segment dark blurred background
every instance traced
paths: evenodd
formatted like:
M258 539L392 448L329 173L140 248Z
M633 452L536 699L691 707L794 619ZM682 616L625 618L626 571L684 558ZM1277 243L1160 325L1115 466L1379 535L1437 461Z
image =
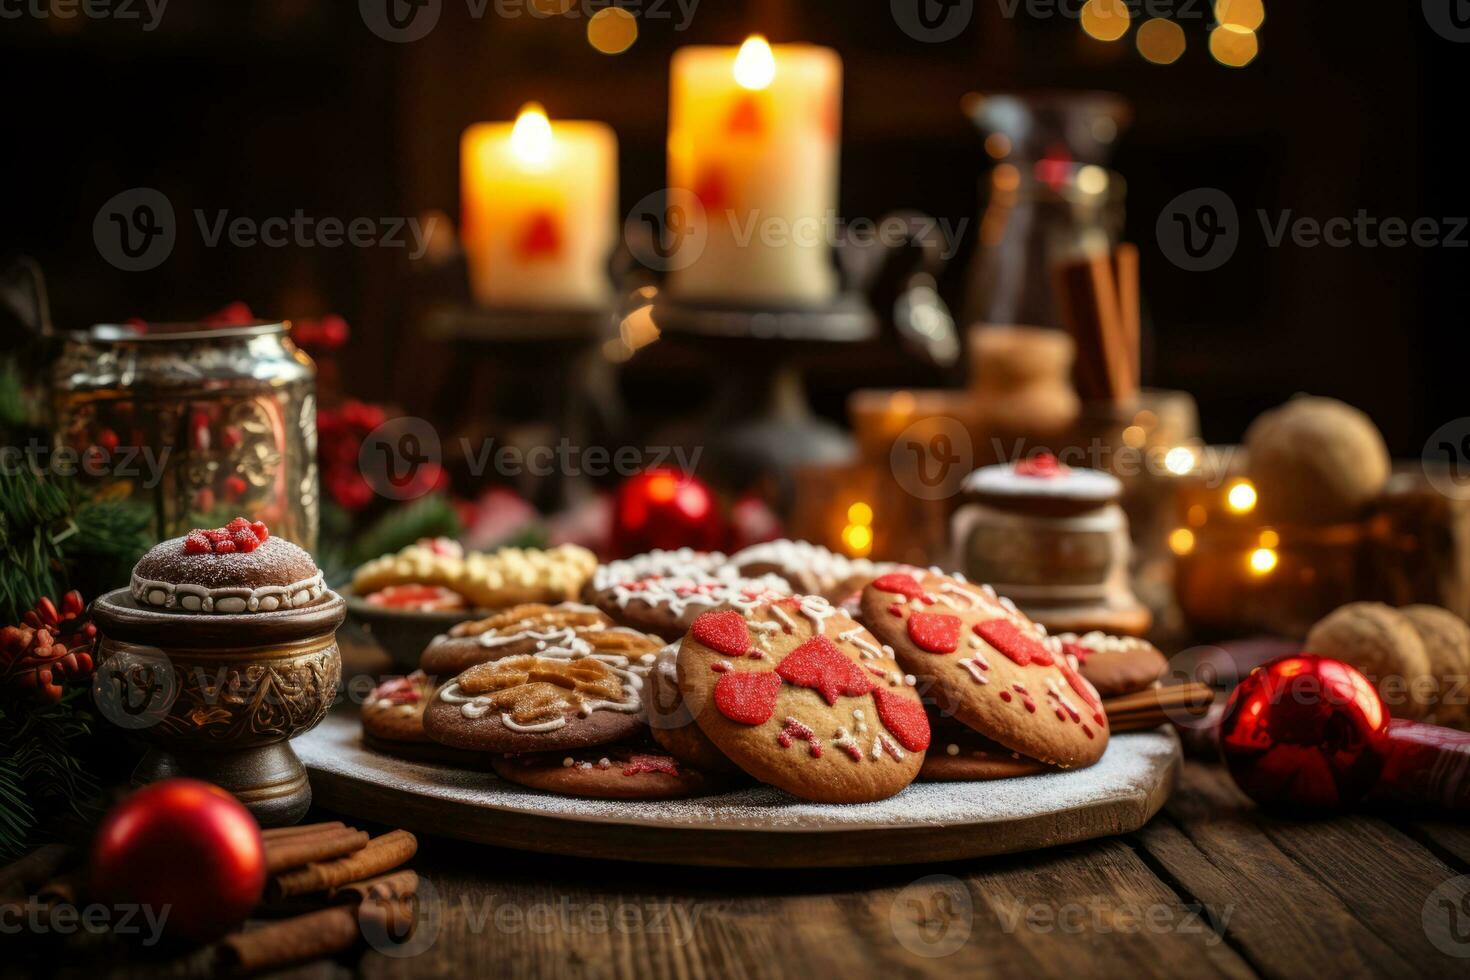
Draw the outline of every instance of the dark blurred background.
M402 249L212 249L185 233L168 262L146 273L119 272L97 253L92 218L111 195L139 185L161 189L182 216L198 207L261 218L281 214L408 216L435 209L458 215L458 136L470 122L511 119L525 100L538 99L553 117L603 119L618 131L623 207L663 186L669 56L684 43L738 43L749 32L834 46L845 60L841 212L851 218L911 207L974 227L988 156L960 105L967 92L1056 88L1113 90L1133 102L1135 117L1112 162L1128 178L1127 237L1143 246L1143 281L1150 336L1145 381L1197 395L1206 440L1234 442L1254 415L1299 390L1340 397L1370 412L1397 455L1415 455L1438 424L1466 413L1455 378L1466 317L1461 299L1470 250L1445 248L1268 248L1253 213L1419 218L1470 215L1459 129L1469 49L1432 31L1420 5L1268 2L1259 56L1245 68L1226 68L1209 56L1206 0L1179 0L1189 49L1174 65L1148 64L1129 38L1110 44L1087 37L1074 17L1004 16L1012 2L976 0L973 19L957 40L935 44L913 40L878 0L702 0L684 31L677 9L639 19L640 37L624 54L604 55L588 44L586 17L473 17L463 0L445 0L440 26L419 43L389 44L365 28L356 3L301 0L169 5L152 32L131 21L33 15L48 0L10 0L0 21L0 80L6 93L8 141L0 160L0 249L35 255L48 275L56 325L66 328L107 320L193 318L239 299L266 316L345 315L355 334L343 358L344 386L356 396L414 404L422 375L401 368L426 354L410 323L410 270ZM1223 269L1202 275L1178 270L1153 245L1155 219L1168 200L1198 186L1225 189L1246 217L1240 252ZM926 381L923 368L870 357L814 378L817 407L837 419L849 388ZM679 398L677 381L636 367L624 379L646 398ZM946 296L963 297L964 254L944 281Z

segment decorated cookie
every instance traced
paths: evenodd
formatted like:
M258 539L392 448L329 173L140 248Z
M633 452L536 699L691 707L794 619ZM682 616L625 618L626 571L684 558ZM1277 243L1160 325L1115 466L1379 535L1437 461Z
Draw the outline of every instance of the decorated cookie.
M653 739L666 751L680 761L711 774L728 775L742 772L715 745L694 720L695 713L686 702L678 684L677 659L680 643L668 644L659 652L650 675L645 695L645 713Z
M505 780L532 788L568 795L605 799L644 800L678 798L705 794L719 788L719 783L703 773L652 747L625 745L607 745L565 753L538 753L496 757L493 763L495 772Z
M320 601L327 591L322 575L309 554L292 543L270 535L264 524L237 518L224 528L191 531L189 535L165 541L148 551L133 569L130 592L139 605L191 613L222 614L264 613L304 607Z
M454 747L499 752L559 751L626 740L643 731L642 696L647 667L623 654L589 652L586 646L570 642L562 646L550 646L533 655L505 657L469 668L438 689L425 713L425 728L432 739ZM657 642L651 641L647 656L650 663Z
M991 589L973 586L960 578L931 572L918 576L898 572L878 578L864 590L863 618L878 639L892 647L904 669L922 680L938 706L960 722L1009 749L1049 765L1070 768L1090 765L1103 755L1110 734L1098 693L1067 661L1059 646Z
M433 691L432 681L420 670L405 677L391 677L384 680L365 699L361 711L364 744L375 751L414 761L440 762L473 769L488 769L488 756L482 753L471 753L441 745L431 740L424 729L423 715Z
M778 598L740 608L707 611L696 618L681 645L677 663L679 685L702 730L722 753L753 777L804 798L824 802L864 802L891 797L915 778L930 740L929 724L919 696L888 650L879 645L868 632L820 596Z
M741 577L722 554L685 551L655 551L598 567L586 592L591 602L621 624L674 641L682 637L700 612L734 603L747 605L764 598L789 594L791 590L786 581L771 575L752 579Z
M742 577L752 578L773 575L785 580L795 593L821 595L838 602L879 575L894 569L891 565L875 563L866 559L852 559L810 542L782 539L753 545L731 556L729 563Z
M421 656L420 667L432 676L453 677L477 664L512 656L533 654L552 646L591 652L590 647L579 638L607 630L613 626L611 620L595 608L567 602L555 606L533 603L517 605L486 618L459 624L432 641ZM643 652L653 653L662 642L650 637ZM625 631L636 637L643 635Z
M1012 751L970 729L950 719L935 721L933 741L921 768L919 778L923 781L983 781L1033 775L1053 771L1050 767Z
M1064 653L1073 660L1072 664L1104 699L1144 690L1155 685L1168 668L1168 661L1160 651L1146 640L1135 637L1118 637L1095 631L1081 636L1074 634L1061 634L1056 637Z

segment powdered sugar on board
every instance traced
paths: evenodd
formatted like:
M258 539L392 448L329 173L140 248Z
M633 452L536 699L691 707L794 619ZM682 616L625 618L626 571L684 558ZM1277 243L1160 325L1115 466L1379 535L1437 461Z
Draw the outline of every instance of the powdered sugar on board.
M1139 813L1173 779L1181 757L1177 737L1165 730L1114 735L1102 760L1083 770L984 782L914 783L888 801L843 805L808 803L770 787L754 787L714 796L668 801L616 801L579 799L517 788L484 773L398 760L361 747L359 720L349 712L329 716L317 729L291 742L313 776L327 773L371 787L505 811L583 822L685 829L797 833L839 830L897 830L941 826L997 825L1106 804L1118 804L1127 825L1100 826L1092 833L1050 841L1054 844L1137 829L1152 813ZM352 815L348 802L336 797L324 804Z

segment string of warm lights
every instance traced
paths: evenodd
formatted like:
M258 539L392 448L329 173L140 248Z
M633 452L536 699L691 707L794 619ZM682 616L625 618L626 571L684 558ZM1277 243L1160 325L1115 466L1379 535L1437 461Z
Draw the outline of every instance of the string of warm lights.
M1259 53L1258 32L1265 20L1264 0L1215 0L1213 8L1215 21L1210 30L1208 49L1215 61L1227 67L1242 68L1253 62ZM1179 22L1155 15L1144 21L1135 33L1135 44L1142 58L1154 64L1167 65L1177 62L1187 50L1187 36ZM1082 9L1080 19L1082 30L1092 39L1110 43L1122 40L1128 33L1133 21L1133 16L1125 0L1087 0Z

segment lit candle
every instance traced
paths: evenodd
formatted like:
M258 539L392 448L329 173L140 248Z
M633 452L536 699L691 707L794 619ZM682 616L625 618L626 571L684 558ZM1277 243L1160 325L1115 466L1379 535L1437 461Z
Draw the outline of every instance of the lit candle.
M461 141L462 235L475 300L485 306L582 308L605 306L611 295L607 264L617 238L617 143L611 128L597 121L550 121L540 106L533 103L523 108L515 123L481 123L467 128Z
M740 47L697 46L680 49L672 61L669 172L671 187L689 192L701 205L686 223L688 241L697 243L705 230L703 249L690 265L675 261L669 288L682 298L766 304L815 304L830 300L838 288L831 247L836 210L841 100L841 60L833 50L809 45L771 45L754 35Z

